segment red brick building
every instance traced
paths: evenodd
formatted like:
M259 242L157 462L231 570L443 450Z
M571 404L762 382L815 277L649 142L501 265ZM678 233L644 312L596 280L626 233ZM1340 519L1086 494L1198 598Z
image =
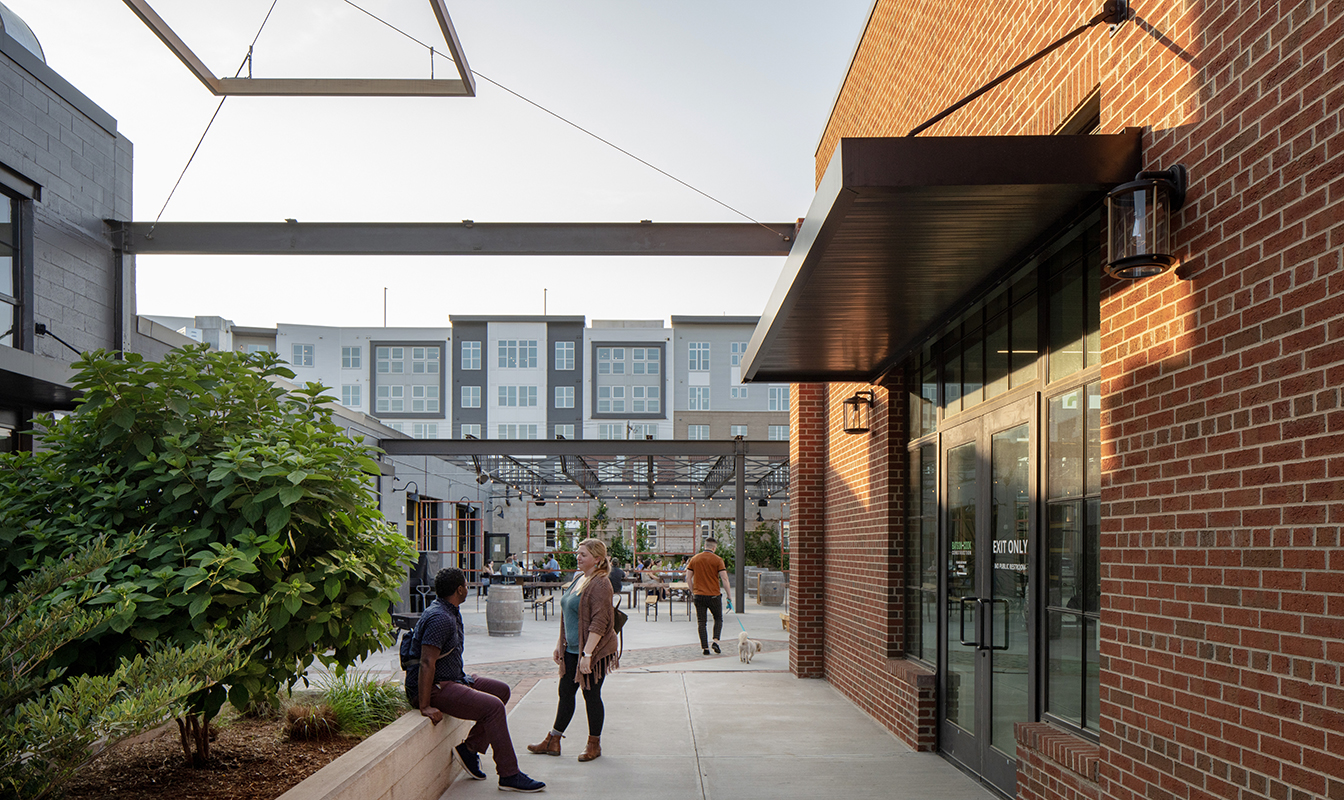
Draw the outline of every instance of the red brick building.
M791 667L799 677L823 677L915 748L937 750L1008 795L1026 798L1344 798L1344 151L1344 4L1332 1L1224 3L1133 0L1119 25L1100 23L912 139L910 130L1102 12L1100 1L947 3L877 0L816 151L818 193L749 350L749 379L792 381ZM1134 281L1109 277L1107 191L1138 173L1182 164L1189 170L1185 203L1171 216L1176 270ZM844 400L864 409L873 400L868 432L845 433Z

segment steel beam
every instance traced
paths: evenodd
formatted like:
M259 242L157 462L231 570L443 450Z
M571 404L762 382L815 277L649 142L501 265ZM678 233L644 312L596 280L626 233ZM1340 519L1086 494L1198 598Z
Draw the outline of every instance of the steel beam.
M567 456L573 457L646 456L733 456L738 452L735 440L546 440L402 439L381 439L379 445L389 456L436 456L468 458L472 456ZM744 441L741 452L750 457L788 459L790 444L786 441ZM731 470L726 468L727 477L731 479Z
M196 222L122 223L118 238L119 249L137 254L214 255L415 255L722 256L788 256L795 228L792 223L755 224L751 223L481 223L464 221L447 223Z
M429 0L458 73L459 79L354 79L220 78L198 57L151 6L149 0L124 0L125 4L146 24L212 94L217 96L238 95L285 96L448 96L475 97L475 86L472 74L443 0Z

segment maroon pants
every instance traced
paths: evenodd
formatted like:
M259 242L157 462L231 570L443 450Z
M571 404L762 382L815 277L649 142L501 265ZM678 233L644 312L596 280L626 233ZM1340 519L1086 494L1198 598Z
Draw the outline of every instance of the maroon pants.
M431 696L431 704L447 715L475 722L464 743L477 753L484 753L488 749L492 749L498 777L506 777L520 772L508 729L505 705L511 694L508 683L476 675L473 687L451 682L437 685Z

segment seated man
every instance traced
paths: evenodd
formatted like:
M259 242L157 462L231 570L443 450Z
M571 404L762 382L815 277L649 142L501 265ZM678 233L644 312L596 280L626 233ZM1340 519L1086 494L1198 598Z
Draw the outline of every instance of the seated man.
M510 578L514 578L522 574L522 570L518 564L514 561L514 556L511 554L506 557L505 563L500 567L500 574L505 577Z
M540 576L540 580L548 582L558 582L561 580L559 571L560 566L553 553L543 568L547 571Z
M413 633L405 685L408 702L436 725L444 714L475 722L465 740L454 748L472 779L483 780L487 777L480 764L479 753L492 749L501 791L538 792L546 785L520 772L507 725L505 704L511 695L508 683L464 672L463 659L464 632L459 607L468 594L465 575L459 568L444 568L434 578L436 599L420 617Z

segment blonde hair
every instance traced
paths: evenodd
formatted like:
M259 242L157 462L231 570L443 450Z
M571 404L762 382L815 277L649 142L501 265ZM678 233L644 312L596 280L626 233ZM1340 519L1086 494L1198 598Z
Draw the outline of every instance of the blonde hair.
M606 544L599 539L590 538L578 543L577 548L583 548L598 561L594 571L593 577L604 577L610 574L610 561L608 556ZM581 592L586 586L589 577L580 570L575 579L571 584L572 590Z

